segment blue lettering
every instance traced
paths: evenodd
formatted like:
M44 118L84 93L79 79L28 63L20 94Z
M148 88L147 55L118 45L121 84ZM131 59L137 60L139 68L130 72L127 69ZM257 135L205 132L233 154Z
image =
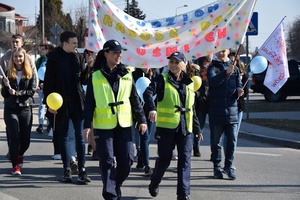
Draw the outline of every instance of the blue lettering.
M145 26L145 22L143 21L137 21L136 23L138 24L136 25L140 25L138 26L144 27Z
M197 10L196 10L194 14L196 18L197 17L202 17L204 15L204 11L200 9L199 9Z
M153 21L152 23L151 21L152 28L157 28L161 27L161 23L158 21Z
M188 21L188 15L187 14L183 14L183 21Z
M208 13L210 13L218 9L219 8L219 4L214 4L216 5L210 6L208 8Z
M168 18L167 17L166 22L168 22L167 26L171 26L175 24L174 20L175 22L175 17L171 17L173 18Z

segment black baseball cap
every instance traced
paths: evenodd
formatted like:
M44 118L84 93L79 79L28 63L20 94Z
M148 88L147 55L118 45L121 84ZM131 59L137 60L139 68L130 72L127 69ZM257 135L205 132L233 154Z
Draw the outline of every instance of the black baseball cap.
M109 40L107 41L106 41L103 47L103 50L106 51L118 51L122 50L126 51L127 49L122 48L121 44L117 41L115 40Z
M173 58L171 57L175 58L180 61L185 62L186 62L186 59L183 53L179 52L175 52L173 53L168 57L166 58L168 59Z

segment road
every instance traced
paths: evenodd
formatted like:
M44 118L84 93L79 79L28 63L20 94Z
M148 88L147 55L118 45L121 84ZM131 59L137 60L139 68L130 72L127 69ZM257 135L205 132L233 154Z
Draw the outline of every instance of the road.
M217 180L213 178L213 173L212 164L209 160L210 156L209 137L207 129L204 133L204 140L201 145L200 149L202 154L201 158L192 157L191 188L191 193L190 198L194 200L205 200L210 199L219 200L267 200L265 199L280 200L284 199L293 200L300 200L300 179L299 166L300 154L299 150L274 146L250 140L239 139L234 164L236 168L237 179L233 181L224 179L222 180ZM26 153L21 176L13 176L10 174L11 168L11 164L5 157L7 150L6 138L3 124L0 125L0 164L0 200L39 200L43 199L50 200L88 199L90 200L103 199L101 195L102 186L101 177L99 174L98 161L92 161L90 156L87 156L86 164L88 173L93 182L87 185L78 185L76 182L76 176L73 177L74 183L70 184L63 184L58 181L63 172L61 161L56 161L51 159L53 152L53 146L51 140L46 133L42 135L34 131L37 126L37 110L35 107L34 112L34 122L30 149ZM172 200L176 199L176 165L177 161L172 161L161 183L159 196L153 199L148 192L149 178L143 176L143 172L135 169L136 163L134 163L130 176L124 183L122 187L123 200L143 199ZM156 147L155 140L152 140L150 147L150 164L153 168L156 157Z

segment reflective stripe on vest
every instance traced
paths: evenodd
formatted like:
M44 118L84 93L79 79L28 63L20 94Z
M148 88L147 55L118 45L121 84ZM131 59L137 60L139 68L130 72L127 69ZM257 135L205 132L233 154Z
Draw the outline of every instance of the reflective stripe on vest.
M109 83L100 70L97 71L92 74L92 81L95 100L96 103L93 118L93 127L99 129L112 129L116 127L118 121L121 127L128 127L132 126L132 114L130 101L129 99L131 94L132 86L132 75L133 74L129 73L119 79L119 88L117 96L117 101L115 101L115 97L113 92ZM115 106L110 106L110 104L115 104Z
M172 84L167 81L168 79L168 75L167 73L163 73L164 80L165 84L164 96L163 100L157 103L157 119L156 126L158 127L174 129L175 128L179 125L181 112L180 111L176 112L177 108L174 106L180 106L180 98L177 90ZM194 103L194 98L195 94L193 90L193 83L190 84L186 86L187 93L185 107L186 109L190 109L190 111L186 112L185 112L187 128L189 132L192 132L193 124L193 109L192 107Z

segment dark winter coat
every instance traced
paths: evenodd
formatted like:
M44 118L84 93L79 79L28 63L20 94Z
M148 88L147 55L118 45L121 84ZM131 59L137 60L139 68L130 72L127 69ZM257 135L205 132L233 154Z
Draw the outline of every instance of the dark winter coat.
M68 110L68 104L72 103L72 105L80 106L79 110L83 111L84 107L85 95L83 90L82 85L86 85L88 72L86 67L83 71L85 65L83 57L80 54L70 53L71 58L70 69L69 73L71 74L71 82L67 83L71 85L75 84L76 89L74 93L70 95L66 88L67 88L64 74L64 68L67 66L62 66L63 60L66 53L62 47L57 47L49 53L48 58L46 65L47 70L46 71L44 79L44 94L45 98L43 103L47 104L46 103L47 96L53 92L59 93L63 97L63 102L62 107L58 109L58 113L56 116L57 121L59 120L63 123L68 123L69 119Z
M238 112L237 101L238 95L237 88L242 88L242 83L240 77L239 71L237 67L235 69L229 77L227 76L226 71L231 64L230 59L228 62L224 62L213 60L207 71L207 75L209 88L209 123L216 124L227 124L238 123L238 115L237 117Z

